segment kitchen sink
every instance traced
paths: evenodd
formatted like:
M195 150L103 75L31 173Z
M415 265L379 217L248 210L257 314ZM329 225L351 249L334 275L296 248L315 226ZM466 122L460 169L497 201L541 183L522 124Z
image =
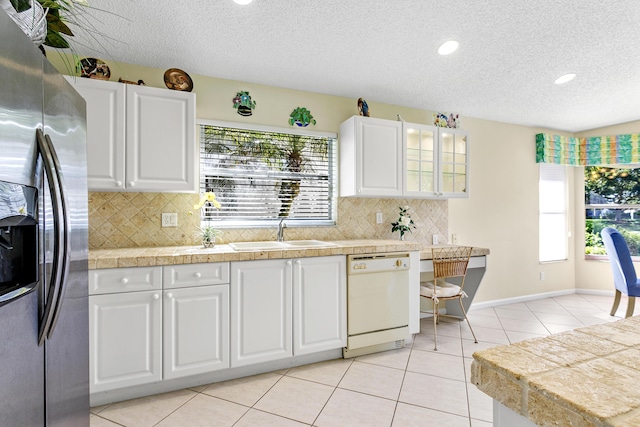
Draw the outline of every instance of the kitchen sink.
M284 242L270 241L257 241L255 242L242 242L230 243L229 246L236 251L249 250L277 249L282 249L287 247Z
M333 247L337 246L333 243L316 240L295 240L291 241L282 242L294 247L299 248L320 248Z
M294 249L335 247L336 245L332 243L316 240L293 240L284 242L272 241L240 242L230 243L229 246L236 251L243 251L275 249Z

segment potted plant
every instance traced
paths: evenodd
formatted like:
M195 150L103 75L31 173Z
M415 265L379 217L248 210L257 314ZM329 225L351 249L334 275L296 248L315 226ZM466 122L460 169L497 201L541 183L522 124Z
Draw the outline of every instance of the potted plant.
M203 227L199 227L200 232L196 234L201 240L202 244L204 248L211 248L215 246L217 237L223 234L223 231L218 229L211 225L208 225Z
M412 232L411 228L415 229L416 227L408 212L409 206L400 206L399 209L399 219L395 222L391 223L392 227L392 232L400 231L400 239L404 241L404 234L407 232Z
M65 49L72 48L66 36L75 36L67 24L69 22L82 22L82 19L75 19L80 12L77 6L88 7L87 0L34 0L33 5L31 0L2 0L3 9L8 1L16 12L6 10L15 22L26 32L24 27L20 21L27 25L26 29L30 30L31 34L27 33L32 39L36 45L40 46L43 44L54 48ZM38 25L42 27L42 30L34 31L33 25ZM46 15L41 18L40 14L44 14L46 10ZM30 22L26 22L25 19L30 19ZM35 11L30 11L33 7Z
M217 229L212 225L207 225L198 227L199 231L196 233L196 237L200 240L204 248L211 248L215 246L217 237L223 234L222 230ZM221 206L213 192L205 192L202 196L199 202L192 207L199 210L206 206L211 206L219 210Z
M301 127L305 127L309 125L309 123L315 125L316 121L313 117L310 111L303 107L298 107L291 112L289 120L289 124L292 126L295 124Z

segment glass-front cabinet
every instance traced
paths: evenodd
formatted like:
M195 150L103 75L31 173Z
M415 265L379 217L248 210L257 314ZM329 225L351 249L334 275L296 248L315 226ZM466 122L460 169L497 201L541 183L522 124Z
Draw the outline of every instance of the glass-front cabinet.
M405 185L404 194L414 196L423 196L436 193L437 153L437 136L438 128L434 126L421 125L409 123L404 123L405 139Z
M445 198L468 197L468 133L459 129L453 129L409 123L404 123L405 151L405 166L404 195L416 197L440 197Z
M440 150L440 174L439 196L448 198L461 197L468 197L468 133L459 129L439 128Z

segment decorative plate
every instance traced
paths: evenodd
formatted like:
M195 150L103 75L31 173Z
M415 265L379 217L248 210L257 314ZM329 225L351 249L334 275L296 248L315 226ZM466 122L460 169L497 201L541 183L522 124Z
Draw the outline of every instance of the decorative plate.
M81 77L105 80L109 80L110 76L110 70L106 63L100 59L92 58L83 58L78 61L77 68L78 72L80 73Z
M192 80L188 74L182 70L176 68L172 68L165 71L164 76L165 85L170 89L174 90L185 91L191 92L193 88L193 84Z

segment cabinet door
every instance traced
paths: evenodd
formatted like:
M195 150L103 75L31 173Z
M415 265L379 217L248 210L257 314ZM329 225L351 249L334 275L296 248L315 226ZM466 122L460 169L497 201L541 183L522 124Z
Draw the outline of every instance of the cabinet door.
M405 123L403 127L404 131L404 195L417 198L424 197L433 197L437 195L438 157L438 128L434 126L422 125L410 123Z
M402 122L358 116L353 116L340 125L340 196L383 197L398 197L402 195Z
M129 85L127 89L127 162L126 171L127 179L126 186L133 191L165 191L196 192L196 172L195 105L195 94L184 92Z
M162 380L161 344L162 334L162 303L159 290L127 293L89 296L90 352L90 392L95 393Z
M346 272L346 261L345 256L322 257L298 259L294 263L293 296L293 334L294 356L338 348L345 347L347 342Z
M469 160L468 153L468 133L459 129L439 128L440 148L440 170L439 195L446 198L461 198L468 197L469 176L468 171Z
M291 260L265 260L261 261L233 262L231 266L231 366L234 367L292 357L292 280Z
M402 196L402 122L358 117L356 124L356 177L357 195L364 196Z
M170 379L184 376L204 373L229 367L229 313L228 309L229 299L229 285L213 285L197 287L174 289L164 292L163 341L163 351L164 379Z
M125 180L125 84L74 77L66 77L86 101L87 135L87 164L88 190L101 190L114 191L123 189Z

